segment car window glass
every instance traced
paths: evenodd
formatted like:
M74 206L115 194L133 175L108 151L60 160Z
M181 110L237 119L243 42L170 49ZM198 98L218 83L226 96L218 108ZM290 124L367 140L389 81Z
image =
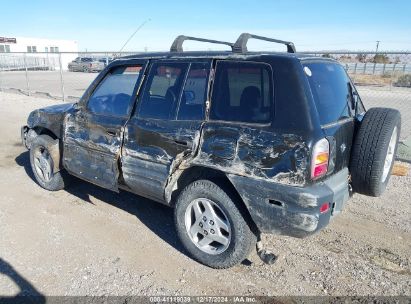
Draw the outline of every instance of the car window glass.
M188 68L188 63L175 63L154 63L151 68L143 94L141 99L139 111L139 117L161 119L174 119L177 105L181 92L181 90L185 75Z
M143 66L130 66L124 67L117 67L110 71L99 85L90 98L87 105L89 111L95 114L100 114L118 116L124 116L128 115L131 108L132 98L133 91L141 70Z
M192 63L189 70L181 97L177 119L182 120L198 120L203 119L204 115L204 109L205 101L207 97L207 91L208 79L210 63Z
M272 75L270 67L265 64L245 62L220 62L217 65L216 73L211 104L210 118L216 120L238 121L252 123L266 123L270 119L273 100L273 92Z
M352 102L352 93L350 89L350 81L343 67L337 63L321 62L313 63L304 63L304 71L309 82L316 106L318 112L320 117L320 121L322 125L334 122L351 116L350 109Z

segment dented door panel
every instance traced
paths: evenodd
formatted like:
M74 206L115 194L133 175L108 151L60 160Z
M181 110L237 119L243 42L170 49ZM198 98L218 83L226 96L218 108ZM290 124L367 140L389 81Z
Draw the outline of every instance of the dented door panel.
M201 121L187 121L165 120L132 118L126 126L121 161L123 178L126 185L135 193L161 201L164 201L164 190L169 176L185 157L190 157L194 152L199 140L199 134L202 123Z
M120 60L110 65L105 72L105 75L99 75L98 79L84 95L75 109L67 115L64 123L63 158L63 165L69 173L100 186L118 192L118 181L120 174L118 162L123 141L124 128L132 111L148 60ZM101 89L100 94L106 90L101 100L114 100L110 108L109 103L100 103L98 98L93 100L93 106L101 106L99 113L87 106L97 89ZM130 75L135 78L122 78L118 83L120 87L116 94L107 94L115 83L104 82L105 79L114 79L119 74ZM115 105L121 105L121 108L115 109ZM141 68L136 72L135 67ZM117 111L122 108L123 112ZM130 66L131 70L127 71Z
M122 139L121 129L127 120L126 118L112 117L93 115L84 111L80 111L68 115L65 122L63 163L68 172L81 178L108 189L118 191L117 185L117 181L119 174L117 162L120 150Z

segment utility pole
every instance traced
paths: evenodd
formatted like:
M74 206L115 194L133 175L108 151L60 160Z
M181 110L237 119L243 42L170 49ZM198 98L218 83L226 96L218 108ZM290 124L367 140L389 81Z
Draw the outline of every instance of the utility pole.
M377 55L378 51L380 41L376 41L376 53Z

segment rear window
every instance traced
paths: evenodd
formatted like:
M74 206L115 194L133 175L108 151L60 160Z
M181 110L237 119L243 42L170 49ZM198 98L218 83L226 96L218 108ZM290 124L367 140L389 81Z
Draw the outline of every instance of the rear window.
M322 125L328 124L351 116L350 109L352 95L351 93L350 80L342 66L336 63L316 62L318 63L304 63L303 65L304 71L309 82L313 96L320 119Z

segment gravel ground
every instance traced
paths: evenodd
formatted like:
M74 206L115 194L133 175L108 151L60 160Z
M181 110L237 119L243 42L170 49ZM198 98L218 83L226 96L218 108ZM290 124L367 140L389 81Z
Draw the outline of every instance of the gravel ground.
M174 231L171 209L143 198L124 192L117 194L80 181L75 183L65 191L49 192L39 187L33 180L29 165L28 152L21 146L19 137L20 127L32 109L53 103L53 101L14 94L0 93L0 123L2 134L0 141L0 256L0 295L13 295L21 291L27 293L39 293L45 295L334 295L411 295L411 219L410 214L411 178L393 176L387 190L381 198L374 198L356 195L348 202L343 211L329 226L313 237L301 239L270 235L263 235L266 246L279 256L278 261L271 266L263 264L253 252L248 261L229 270L214 270L199 264L188 257L181 246Z

